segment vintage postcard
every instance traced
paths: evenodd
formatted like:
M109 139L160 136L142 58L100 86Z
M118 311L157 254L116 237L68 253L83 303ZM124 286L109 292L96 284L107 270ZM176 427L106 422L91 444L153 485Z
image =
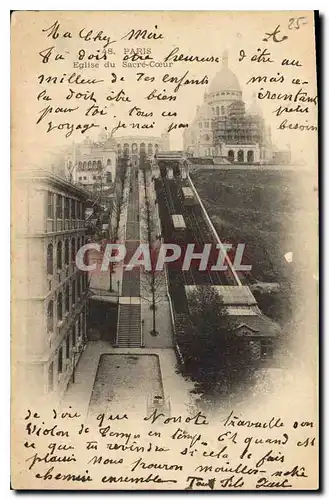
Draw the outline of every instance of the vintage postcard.
M12 188L11 487L18 490L114 490L283 491L319 489L318 394L318 120L316 12L310 11L261 12L179 11L15 11L11 18L11 184Z

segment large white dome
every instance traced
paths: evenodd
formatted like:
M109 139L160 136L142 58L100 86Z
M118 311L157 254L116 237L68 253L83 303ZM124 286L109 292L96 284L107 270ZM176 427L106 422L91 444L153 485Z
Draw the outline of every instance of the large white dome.
M228 67L228 59L227 52L224 52L222 59L222 66L221 70L217 73L211 83L208 91L208 95L220 92L228 91L235 92L241 92L240 84L236 76Z

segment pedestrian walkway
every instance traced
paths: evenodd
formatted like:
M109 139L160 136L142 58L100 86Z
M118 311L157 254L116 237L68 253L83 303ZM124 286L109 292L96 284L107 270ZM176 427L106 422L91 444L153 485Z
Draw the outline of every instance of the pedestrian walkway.
M117 331L117 340L116 345L119 347L141 347L142 340L141 335L141 306L139 300L136 304L119 302L119 309ZM130 182L127 213L126 230L125 234L126 240L126 258L129 262L140 243L139 199L138 170L135 166L130 169ZM123 268L122 281L122 289L121 293L123 297L135 298L140 296L140 268L136 266L131 270Z

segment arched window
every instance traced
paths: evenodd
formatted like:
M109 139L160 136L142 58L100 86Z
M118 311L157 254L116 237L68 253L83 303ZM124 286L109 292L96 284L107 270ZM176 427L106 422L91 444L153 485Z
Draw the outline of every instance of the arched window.
M249 163L253 163L254 159L254 151L250 150L247 153L247 162Z
M92 166L93 170L96 169L97 165L96 161L95 160L92 162Z
M135 155L138 151L138 145L135 143L133 143L131 147L132 154L133 153L135 153Z
M48 333L52 333L53 331L53 325L54 317L53 319L54 309L54 305L52 300L51 300L48 305L47 310L47 331Z
M68 165L69 170L73 169L72 168L72 162L70 161L69 160Z
M154 149L155 147L155 154L158 154L159 147L158 144L155 144Z
M146 147L145 143L141 143L140 146L140 153L142 154L146 152Z
M92 165L91 161L88 161L88 170L91 170Z
M219 108L217 105L216 110L216 115L219 115Z
M57 302L57 321L62 321L63 317L63 297L61 291L58 295Z
M229 150L228 153L228 158L230 161L234 161L234 152L233 150Z
M52 275L53 273L53 246L51 242L47 247L47 273L48 275Z
M237 156L237 158L238 162L243 163L244 161L244 152L241 150L239 150Z
M70 259L69 252L69 240L67 239L65 240L64 259L65 265L69 265L69 257Z
M221 106L221 114L224 115L225 115L225 107L223 106Z
M83 163L83 170L86 170L87 168L87 163L85 160Z
M80 161L79 160L78 165L79 170L83 169L82 168L82 162Z
M57 245L57 260L56 265L57 263L57 267L60 271L62 268L62 243L60 240Z
M204 126L205 128L209 128L209 121L205 121Z
M68 313L70 309L70 288L68 283L65 288L65 313Z
M72 238L71 243L71 259L72 263L75 263L76 255L76 245L75 238Z
M97 169L100 170L102 169L102 164L101 160L98 160L97 163Z
M107 159L107 165L111 165L111 159Z
M153 146L150 142L150 144L148 144L148 154L151 155L153 154Z

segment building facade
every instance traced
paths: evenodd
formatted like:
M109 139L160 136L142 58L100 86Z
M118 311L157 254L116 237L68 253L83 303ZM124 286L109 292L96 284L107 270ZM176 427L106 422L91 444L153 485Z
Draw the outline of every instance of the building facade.
M77 145L73 145L72 149L67 156L66 161L67 178L87 189L91 191L95 189L101 189L109 187L114 183L117 165L116 144L110 137L105 136L100 138L100 141L96 143L87 138L81 143Z
M229 162L242 164L282 162L286 163L290 161L290 154L286 151L280 151L272 144L270 128L267 128L255 95L248 111L245 105L241 88L237 76L228 68L228 55L225 51L222 58L222 67L210 84L208 90L204 95L204 102L197 109L196 115L189 128L184 130L183 136L184 150L190 155L197 157L203 157L208 156L226 158Z
M165 150L169 150L169 134L163 133L160 137L152 136L135 136L119 137L115 138L118 158L130 157L132 163L137 164L142 156L149 157L153 157L159 152Z
M33 172L32 177L23 174L18 177L17 188L17 196L19 219L14 229L17 251L13 258L16 307L14 313L15 330L22 338L16 341L17 348L16 357L23 383L28 381L30 394L45 397L49 396L52 401L61 398L70 380L86 341L87 303L88 275L77 269L75 262L76 252L85 242L85 232L84 207L88 196L86 192L54 174L44 171Z

